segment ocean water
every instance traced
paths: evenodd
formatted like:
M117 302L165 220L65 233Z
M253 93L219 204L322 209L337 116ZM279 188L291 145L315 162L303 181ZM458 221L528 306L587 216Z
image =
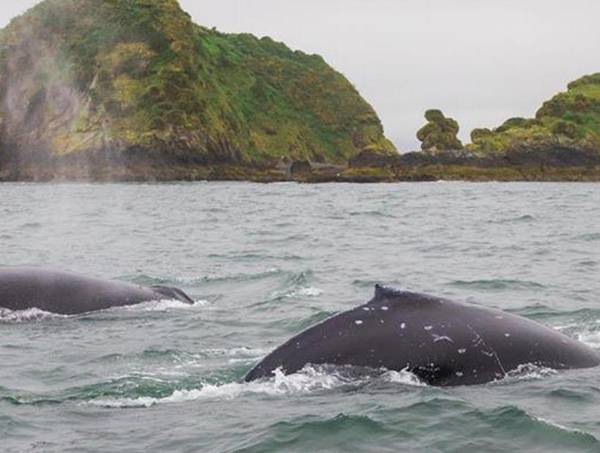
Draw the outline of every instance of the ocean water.
M376 282L502 309L538 320L600 349L600 186L591 184L498 184L436 183L373 185L321 185L226 183L182 184L38 185L0 184L0 266L31 265L70 270L90 275L144 284L179 285L197 301L192 307L166 301L72 317L56 316L37 311L0 313L0 450L4 452L127 452L412 451L417 452L600 451L600 369L560 372L524 366L505 380L480 386L442 389L425 386L405 371L355 377L332 367L309 367L295 375L247 384L240 382L247 371L272 349L311 325L370 299Z

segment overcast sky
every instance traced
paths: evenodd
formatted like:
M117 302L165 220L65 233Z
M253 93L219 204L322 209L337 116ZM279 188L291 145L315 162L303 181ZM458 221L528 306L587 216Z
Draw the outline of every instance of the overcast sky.
M532 116L543 101L564 88L568 82L587 73L600 72L600 0L306 0L298 1L266 0L180 0L181 5L201 24L229 32L249 32L283 41L293 48L323 55L329 63L346 75L380 114L388 136L403 150L417 147L416 130L423 125L423 111L429 108L439 108L459 121L463 140L474 127L495 127L510 116ZM20 0L16 2L2 2L0 13L2 27L15 15L36 4L38 0Z

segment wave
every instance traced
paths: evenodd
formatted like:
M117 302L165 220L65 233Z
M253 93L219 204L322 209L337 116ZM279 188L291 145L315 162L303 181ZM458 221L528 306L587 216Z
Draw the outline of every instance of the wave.
M485 402L479 401L474 405L460 399L436 396L423 395L424 401L406 405L395 403L350 414L342 412L338 415L303 415L272 423L258 434L254 434L243 447L244 451L308 451L319 450L350 451L395 450L410 451L495 451L598 451L599 440L593 435L583 430L563 425L546 416L542 417L516 405L504 405L488 408Z
M382 377L384 381L395 384L400 384L408 386L427 387L427 384L420 380L416 375L406 370L400 371L388 371L383 374Z
M583 234L576 237L575 239L578 240L585 242L593 242L600 241L600 233L586 233L588 234Z
M203 350L200 354L211 357L218 357L245 358L257 358L262 357L272 351L269 349L259 349L244 347L236 347L228 349L223 348L207 349Z
M311 285L313 278L313 272L309 270L304 272L289 273L284 277L279 279L273 286L275 286L266 297L249 305L252 307L258 307L269 306L274 303L282 302L286 299L311 298L321 296L324 292L321 288Z
M598 261L590 259L585 259L587 260L583 260L576 263L576 266L581 268L588 269L592 269L597 267L599 263Z
M488 223L495 224L500 224L521 223L527 223L535 221L536 219L534 216L527 214L520 216L488 221L490 222Z
M192 352L168 349L163 350L157 349L147 349L140 353L118 354L113 353L90 359L87 363L102 366L116 362L122 362L148 365L149 363L163 365L166 367L158 369L159 375L172 374L177 375L181 374L178 370L185 368L195 368L199 366L204 366L208 360L227 358L232 364L236 361L247 363L263 357L270 353L271 349L251 348L240 346L242 347L220 348L212 348L202 349ZM141 374L132 371L131 376L137 376ZM118 379L122 377L113 377L113 379ZM148 375L145 371L142 375Z
M561 310L542 304L536 304L532 305L527 305L519 308L507 309L507 312L531 318L540 319L556 320L554 328L562 331L574 328L582 329L584 328L597 327L600 323L600 309L583 308L575 310Z
M34 395L4 396L3 400L16 405L35 405L60 404L68 402L101 407L122 409L131 408L145 408L165 404L177 404L202 400L231 400L257 395L275 398L283 398L314 394L318 395L323 392L356 390L361 388L376 389L387 389L391 386L400 386L408 388L421 388L429 386L407 370L393 371L382 369L367 369L351 367L317 366L309 365L299 372L288 376L280 369L275 371L272 378L245 383L237 381L240 377L224 375L219 378L196 380L186 372L182 373L178 371L164 373L158 370L151 374L144 372L132 372L125 375L113 377L110 381L79 388L67 389L59 395ZM504 379L496 381L490 385L508 385L520 382L544 379L556 375L557 371L528 364L508 373ZM245 348L203 350L204 355L223 356L243 359L254 358L264 351L252 350ZM194 359L201 361L201 356Z
M275 327L284 328L285 331L289 333L297 332L301 332L326 320L338 314L338 312L332 311L326 311L322 310L316 311L313 310L309 316L302 318L294 317L289 319L273 320L268 325Z
M37 222L29 222L21 225L20 229L39 229L43 227L43 226L41 223Z
M236 451L372 451L398 451L397 442L389 449L377 447L381 444L382 439L394 432L393 427L387 426L385 422L363 414L358 415L341 413L334 416L298 416L290 420L277 421L261 432L254 435ZM407 451L405 442L403 442L401 451ZM374 439L378 440L374 444Z
M459 280L451 282L450 285L456 287L474 289L489 291L520 290L519 291L535 291L547 288L543 285L533 281L510 279L491 279L487 280L475 280L469 281Z
M505 311L524 317L533 318L538 320L551 319L564 316L566 314L551 307L540 303L536 303L531 305L527 305L517 308L510 308L505 310Z
M272 379L245 383L234 382L219 384L204 384L201 388L188 390L176 390L168 396L160 398L150 397L108 399L100 398L85 403L97 406L111 408L138 408L149 407L159 404L172 404L207 399L235 399L246 395L259 394L275 397L314 393L318 391L329 390L348 384L348 380L339 375L310 366L298 373L291 375L286 375L280 370L275 370L275 375Z
M57 319L66 318L69 316L51 313L35 308L24 310L16 311L0 308L0 323L13 323L17 324L21 323L36 322L51 319Z
M238 347L227 349L218 348L214 349L206 349L195 355L196 358L200 356L206 359L225 358L227 359L227 363L231 365L236 364L240 364L249 365L256 361L256 360L264 357L272 351L269 349ZM196 364L201 364L196 359L192 358L192 359L178 366L188 366Z
M272 397L285 397L314 394L320 392L346 388L356 388L371 383L374 379L383 383L415 387L422 387L427 386L419 380L417 376L405 370L400 372L379 370L367 370L357 373L355 368L350 367L312 366L308 365L298 373L287 375L280 369L276 370L273 378L251 382L205 383L198 389L179 389L164 397L110 398L97 398L85 403L91 405L109 408L147 408L161 404L181 403L200 400L230 400L256 394Z
M374 210L369 210L365 211L351 211L348 215L352 217L361 216L376 217L393 219L397 217L395 215L389 214L385 212Z
M581 342L595 349L600 349L600 310L587 309L577 310L578 311L560 313L562 320L554 325L555 329L568 336L572 337Z
M600 442L593 434L577 429L567 427L545 417L537 416L518 406L511 405L497 408L487 411L476 411L475 415L478 419L486 421L491 427L495 427L500 430L508 430L513 436L524 437L528 437L532 436L538 440L542 439L549 440L548 435L558 435L555 441L561 443L564 451L565 442L572 445L572 441L576 441L578 447L593 447L596 452ZM572 436L572 440L567 438Z
M219 275L189 276L167 277L146 275L126 276L119 277L120 280L134 283L146 286L159 285L171 285L181 287L202 287L210 284L229 283L240 283L258 281L273 278L281 278L283 281L291 284L301 282L306 282L312 275L312 270L293 272L274 267L261 272L249 273L236 273Z
M546 418L539 417L534 415L530 415L533 419L543 424L545 424L553 428L570 433L582 435L591 439L595 441L594 443L600 443L600 442L596 437L589 433L575 428L570 428L566 426L560 424Z
M249 262L264 260L298 261L305 259L301 256L289 253L275 254L268 252L263 253L259 252L233 252L226 254L212 254L208 255L208 259L222 259L222 260L238 262L243 261L251 261Z
M558 374L558 371L550 368L534 365L536 364L523 364L518 366L516 370L509 371L503 381L508 383L515 382L538 380L544 379Z
M313 297L317 297L323 294L323 290L316 287L309 286L307 287L303 287L281 291L275 292L272 296L267 302L278 301L284 299L292 298Z

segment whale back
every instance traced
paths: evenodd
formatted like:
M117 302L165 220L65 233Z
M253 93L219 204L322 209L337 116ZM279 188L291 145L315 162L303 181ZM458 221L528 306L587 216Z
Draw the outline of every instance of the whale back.
M268 377L279 367L286 373L297 372L308 364L329 364L411 371L429 384L441 386L479 384L501 378L521 365L529 364L556 369L582 368L598 366L600 359L596 351L552 329L530 320L499 311L421 294L378 287L373 299L366 304L333 317L307 330L286 343L268 356L248 374L247 380Z
M0 270L0 307L12 310L23 310L34 308L53 313L69 315L96 311L115 307L133 305L144 302L168 298L180 300L187 303L192 303L191 299L181 291L174 288L161 287L157 289L148 288L123 282L107 281L64 272L60 272L31 268L9 268Z

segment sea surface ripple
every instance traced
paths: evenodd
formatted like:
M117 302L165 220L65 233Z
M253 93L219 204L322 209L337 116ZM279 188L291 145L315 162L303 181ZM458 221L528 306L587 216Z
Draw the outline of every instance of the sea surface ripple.
M0 311L0 451L11 452L213 451L217 452L328 451L502 452L507 451L600 452L600 369L560 372L524 366L502 381L480 386L439 389L423 385L410 373L380 370L356 374L343 368L307 366L301 373L248 384L240 382L247 371L272 349L309 326L370 299L375 282L503 309L547 324L600 349L600 186L592 184L500 184L438 183L371 185L331 184L321 185L226 183L185 183L177 184L0 184L0 266L45 266L142 284L178 285L195 299L193 307L174 302L158 302L72 317L58 316L36 310L21 312Z

